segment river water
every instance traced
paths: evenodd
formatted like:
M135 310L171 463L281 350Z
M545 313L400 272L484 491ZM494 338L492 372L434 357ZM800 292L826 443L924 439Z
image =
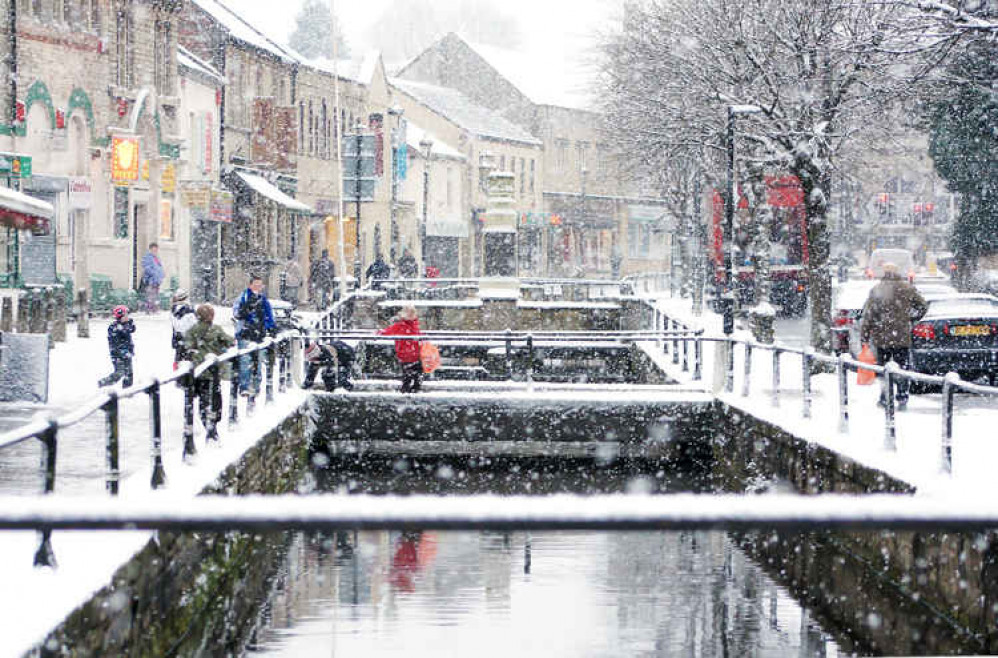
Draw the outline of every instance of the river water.
M790 595L747 557L724 532L368 532L329 535L294 534L249 654L255 656L657 656L838 656L839 646ZM415 464L398 462L364 463L362 481L360 464L333 464L317 484L319 489L373 492L474 493L482 491L521 493L623 491L633 487L660 490L702 490L709 482L667 478L662 468L605 468L579 460L570 463L502 461L483 468L434 463Z

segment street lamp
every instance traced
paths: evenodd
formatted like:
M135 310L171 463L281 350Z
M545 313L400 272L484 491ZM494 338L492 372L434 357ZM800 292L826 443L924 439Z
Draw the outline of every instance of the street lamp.
M424 137L419 143L420 149L424 157L423 178L424 189L423 190L423 216L419 234L420 242L421 276L425 276L426 268L425 245L426 247L426 232L428 217L429 181L429 163L433 145L433 141L428 137Z
M723 239L726 246L724 257L725 281L725 290L721 300L723 311L723 332L729 335L733 333L734 325L734 310L736 290L734 271L734 255L735 251L734 238L735 190L734 174L735 162L735 119L737 115L758 113L764 111L760 107L753 105L729 105L727 121L727 191L725 199L725 221L723 229ZM729 367L733 367L733 363L729 363Z

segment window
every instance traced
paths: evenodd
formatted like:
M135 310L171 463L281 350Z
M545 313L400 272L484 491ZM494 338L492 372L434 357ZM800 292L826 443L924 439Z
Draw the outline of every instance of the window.
M506 160L505 155L500 156L498 171L506 171Z
M120 6L116 14L116 58L115 81L119 87L130 88L134 86L134 56L133 52L134 46L133 19L130 9L126 6Z
M651 224L646 222L628 221L628 255L632 258L649 258L651 240Z
M115 187L113 201L113 217L114 221L113 232L114 237L119 238L127 238L129 235L129 216L128 201L129 197L128 188L120 187Z
M535 192L535 160L531 158L530 163L529 191L532 196Z
M519 171L520 177L519 181L520 193L521 196L525 194L525 159L520 157L520 167Z
M298 132L299 142L298 148L300 156L304 154L305 140L305 126L304 101L300 101L299 106L299 128Z
M89 25L91 30L100 33L101 27L100 0L88 0L90 4L89 17Z
M587 157L588 147L588 143L584 142L578 142L577 145L578 162L580 171L587 171L588 169Z
M320 138L321 144L319 158L328 159L329 155L329 124L327 110L326 100L322 98L320 113Z
M569 144L567 140L558 139L556 145L556 163L559 168L565 168L568 163L568 148Z
M312 156L315 152L315 126L313 104L311 100L309 100L308 105L308 154Z
M174 67L172 55L173 51L172 38L172 24L167 20L155 20L155 52L154 71L156 88L162 95L172 95L173 91Z

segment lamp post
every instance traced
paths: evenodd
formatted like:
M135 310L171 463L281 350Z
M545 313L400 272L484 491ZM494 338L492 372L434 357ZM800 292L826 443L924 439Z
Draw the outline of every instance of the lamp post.
M419 143L421 151L424 157L423 178L423 216L419 231L420 245L421 276L425 276L426 270L426 256L425 252L426 244L426 232L428 217L429 181L429 165L433 144L432 140L425 136Z
M729 105L727 121L727 188L725 200L725 220L723 234L723 239L726 246L724 257L725 281L725 290L721 300L723 307L723 332L729 335L733 333L734 325L734 310L736 291L736 283L734 273L734 257L735 251L734 238L735 190L734 174L735 162L735 119L737 115L762 112L762 108L752 105ZM733 362L728 364L733 367Z

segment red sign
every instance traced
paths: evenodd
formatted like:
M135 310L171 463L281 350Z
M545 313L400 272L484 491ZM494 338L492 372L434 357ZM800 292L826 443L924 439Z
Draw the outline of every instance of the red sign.
M138 181L140 152L138 138L113 137L112 142L112 181Z

